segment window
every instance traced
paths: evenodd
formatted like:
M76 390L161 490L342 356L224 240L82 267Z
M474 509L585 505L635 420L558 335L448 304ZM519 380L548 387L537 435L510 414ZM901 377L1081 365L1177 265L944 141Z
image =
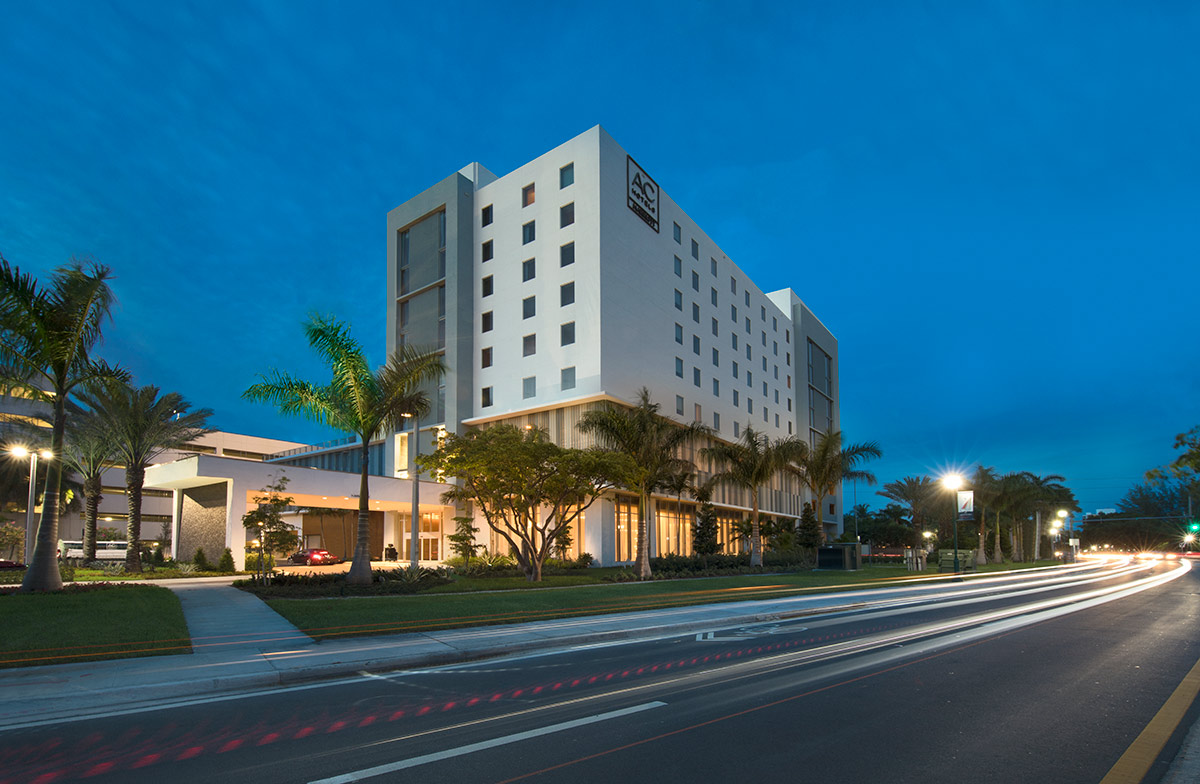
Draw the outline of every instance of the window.
M793 411L792 410L792 402L791 398L786 399L787 411L789 412Z
M719 431L720 429L720 414L717 412L713 412L713 429Z
M678 277L682 278L682 260L676 255L674 258L673 266L674 274Z
M767 344L765 331L761 332L761 345L765 347Z
M494 290L493 283L493 275L489 275L482 278L482 297L487 297L492 295Z
M733 404L735 407L739 405L739 390L734 389L732 393Z
M735 332L731 332L731 336L732 348L736 351L738 348L738 337Z
M774 401L777 405L779 402L779 394L778 390L774 390Z
M481 350L481 367L486 368L492 366L492 347L486 347Z
M522 244L528 244L534 241L536 236L535 225L535 221L530 221L522 226Z
M526 207L532 205L535 201L535 185L531 183L522 189L522 207Z
M748 342L745 346L745 355L747 360L750 360L752 357L751 351L751 347Z
M696 303L692 303L692 318L695 323L700 323L700 308Z
M762 382L762 390L763 390L762 394L766 397L768 396L768 386L766 381Z
M576 385L576 369L573 367L562 368L561 372L560 385L562 390L567 390L574 389Z
M574 183L574 173L573 162L560 168L560 189L568 187Z
M674 239L677 244L681 244L681 228L678 223L673 223L673 235Z
M772 319L772 324L773 332L777 332L778 327L777 324L777 318L773 316Z
M529 377L523 378L522 383L523 385L522 392L523 399L529 399L534 397L536 393L536 376Z
M572 225L575 220L575 208L573 202L560 207L560 228L566 227Z
M682 415L684 410L684 400L682 396L676 395L676 412L678 415Z
M574 344L575 340L575 321L560 324L560 345L564 346Z
M699 422L702 420L702 406L697 402L694 406L694 421Z
M693 382L694 386L699 387L701 386L701 371L697 368L693 368Z
M675 326L675 342L679 344L679 345L683 345L683 329L680 324L676 323Z
M754 412L754 406L752 398L747 398L747 405L748 413L753 414Z
M790 344L790 330L786 329L785 330L785 342L789 342Z
M683 378L683 359L676 357L675 360L675 373L676 377Z
M762 369L765 373L767 369L767 359L765 355L761 358L762 360Z
M522 304L523 319L533 318L536 314L536 296L531 296L523 299Z
M752 372L747 369L746 374L746 382L748 388L752 387Z
M777 365L773 366L773 375L775 380L778 380L779 374L779 369Z
M718 305L718 293L716 289L712 287L710 294L710 299L711 303L714 307Z
M790 352L786 352L786 365L790 367L791 361L790 356Z
M493 311L483 312L481 319L481 331L486 333L491 331L493 328Z
M719 381L717 378L713 378L712 383L712 392L714 396L719 396Z
M573 242L560 246L560 267L564 267L573 264L575 261L575 246Z
M719 336L719 327L718 320L714 317L711 321L711 330L714 337Z
M735 278L731 276L730 281L730 287L731 293L736 294L737 290L737 283Z
M490 260L494 257L493 240L488 240L482 243L482 261L485 262Z
M714 347L712 350L712 364L717 367L719 367L719 351Z
M575 301L575 291L574 282L572 281L560 286L560 306L567 306L573 304Z
M745 326L745 330L747 334L752 334L751 329L751 324L750 319L747 315L744 320Z
M533 279L536 274L536 264L535 259L531 258L522 262L522 281L526 282Z
M481 393L481 407L489 407L493 405L493 389L491 386L482 388Z
M693 336L693 353L698 356L700 353L701 345L700 340L698 336Z
M750 293L748 289L744 291L744 299L746 307L749 308L750 306Z
M778 342L776 341L772 341L773 351L773 356L778 356Z
M740 428L739 429L739 424L736 420L733 425L734 433L734 438L738 438L740 434L739 432Z
M760 318L764 323L766 319L766 313L765 306L760 306Z
M682 293L678 290L674 290L674 305L677 310L682 311Z
M737 312L737 307L733 305L730 306L731 319L734 323L736 325L738 319Z
M711 275L716 277L718 273L717 262L715 258L710 258L711 266Z
M489 225L493 222L493 205L487 205L481 209L481 226L485 227Z
M522 356L530 356L536 354L536 334L531 334L523 336L523 341Z
M734 361L732 364L732 374L735 379L739 377L739 367L738 362Z
M698 292L700 289L700 279L698 273L692 270L692 286L694 291Z
M788 432L790 436L793 432L793 423L789 420L787 424L788 424Z

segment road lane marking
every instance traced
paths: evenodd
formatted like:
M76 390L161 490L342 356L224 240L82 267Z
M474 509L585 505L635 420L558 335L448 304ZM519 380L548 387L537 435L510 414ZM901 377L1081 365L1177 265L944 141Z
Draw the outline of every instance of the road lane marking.
M667 705L659 700L639 705L573 720L455 748L394 762L311 782L309 784L347 784L413 767L440 761L517 742L625 716Z
M1144 779L1165 745L1200 692L1200 660L1192 668L1156 714L1101 781L1101 784L1136 784Z

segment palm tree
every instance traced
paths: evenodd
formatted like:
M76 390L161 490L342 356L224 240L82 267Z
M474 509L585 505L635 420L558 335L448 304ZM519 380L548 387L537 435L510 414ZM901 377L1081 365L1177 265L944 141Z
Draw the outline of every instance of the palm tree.
M919 544L926 514L938 488L937 483L927 476L914 477L909 475L903 479L885 484L877 494L898 502L908 505L916 542Z
M695 470L689 461L676 456L680 448L711 432L709 428L699 423L680 424L659 415L659 405L651 401L649 390L643 387L638 393L636 406L631 408L607 404L601 408L586 412L577 426L584 433L594 434L605 448L628 455L634 464L624 484L637 493L639 499L636 568L641 579L648 579L651 574L649 559L648 522L653 513L652 493L665 487L674 478L687 469Z
M1021 523L1032 514L1033 488L1028 476L1020 471L1003 475L999 480L999 491L996 503L1000 511L1010 518L1010 541L1013 561L1025 561L1024 540Z
M793 436L773 441L765 434L756 431L747 424L738 441L733 443L721 442L701 450L704 455L723 465L724 469L714 474L712 478L714 482L743 488L749 491L752 509L751 526L751 566L762 566L762 549L760 511L760 488L771 481L776 475L805 459L809 451L807 443L799 437Z
M201 435L213 431L205 425L212 411L205 408L189 411L190 405L179 393L160 394L160 388L151 385L135 387L127 383L109 383L80 394L80 400L101 420L103 431L117 461L125 465L126 492L128 509L126 571L141 572L141 507L146 468L164 451L181 449Z
M440 352L406 346L395 352L384 366L372 372L362 348L342 322L316 315L304 327L309 344L331 369L332 378L328 385L320 386L274 370L242 395L245 399L275 404L283 414L300 416L357 436L360 441L360 486L356 546L347 580L348 584L369 584L372 580L369 546L369 449L371 440L401 428L405 416L426 414L431 407L428 394L419 388L422 384L438 379L446 370Z
M1031 472L1023 472L1030 484L1030 488L1035 515L1035 534L1033 560L1040 561L1043 513L1055 511L1062 507L1059 500L1065 498L1064 492L1069 495L1070 491L1062 484L1066 477L1054 474L1039 476Z
M975 503L980 507L979 540L979 547L977 555L977 565L987 564L986 548L987 524L987 510L995 507L999 491L997 475L994 468L978 465L971 479L971 483L974 493ZM1002 552L1000 548L998 527L994 559L997 564L1002 562Z
M882 452L876 441L850 445L843 448L841 431L823 433L811 449L805 449L801 458L795 460L801 472L801 480L812 496L811 502L813 510L820 521L820 501L836 492L844 480L859 480L871 485L876 483L876 478L871 472L857 468L861 463L882 457Z
M69 424L71 432L69 441L62 454L63 462L82 479L84 501L83 550L85 560L94 560L96 556L96 534L99 505L102 493L102 476L104 471L114 465L114 447L105 432L106 423L96 411L75 410Z
M5 380L21 384L35 398L52 406L51 452L56 456L63 454L67 398L79 385L94 381L126 378L126 374L91 356L91 351L101 338L101 328L115 300L109 285L112 276L109 267L77 260L54 271L49 286L40 288L32 275L23 274L0 255L0 364ZM47 470L46 487L33 557L22 583L22 592L61 590L62 583L56 558L62 478L62 460L52 459Z

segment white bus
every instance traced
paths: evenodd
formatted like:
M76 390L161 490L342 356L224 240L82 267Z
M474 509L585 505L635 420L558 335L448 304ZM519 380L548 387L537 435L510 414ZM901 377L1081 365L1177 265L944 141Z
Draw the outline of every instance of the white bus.
M96 541L96 560L125 560L127 552L127 541ZM84 558L83 541L73 540L60 540L58 544L59 555L63 558Z

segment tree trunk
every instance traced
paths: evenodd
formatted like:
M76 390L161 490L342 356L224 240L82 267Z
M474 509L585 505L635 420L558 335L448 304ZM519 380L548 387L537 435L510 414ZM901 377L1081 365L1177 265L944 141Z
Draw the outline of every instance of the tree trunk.
M102 476L98 474L85 479L84 484L85 505L83 535L83 561L92 561L96 559L96 546L98 510L102 492Z
M752 509L751 532L751 554L750 565L761 567L763 562L760 523L759 518L759 492L756 486L751 492Z
M978 531L978 546L976 560L977 567L988 564L986 553L987 535L986 528L986 508L981 508L980 513L980 521Z
M128 512L127 537L126 572L137 573L142 571L140 539L142 495L144 480L145 467L140 465L129 465L126 469L126 483Z
M52 433L52 456L47 470L42 512L36 534L34 553L22 582L21 592L42 591L59 591L63 587L57 559L57 548L59 521L59 504L65 424L65 390L58 389L54 399L54 413ZM31 477L31 482L35 482L35 477Z
M639 512L636 568L639 578L644 580L651 578L651 569L649 561L648 534L648 517L654 512L652 498L649 491L643 490L639 500Z
M1039 508L1036 512L1035 532L1034 551L1033 558L1035 562L1041 559L1041 540L1042 536L1041 513Z
M369 451L369 439L364 436L360 456L360 487L357 532L353 560L346 579L348 585L370 585L372 580L369 550L369 489L368 485Z
M1001 546L1001 521L1000 512L997 510L995 521L994 553L993 562L999 564L1004 562L1003 554Z

